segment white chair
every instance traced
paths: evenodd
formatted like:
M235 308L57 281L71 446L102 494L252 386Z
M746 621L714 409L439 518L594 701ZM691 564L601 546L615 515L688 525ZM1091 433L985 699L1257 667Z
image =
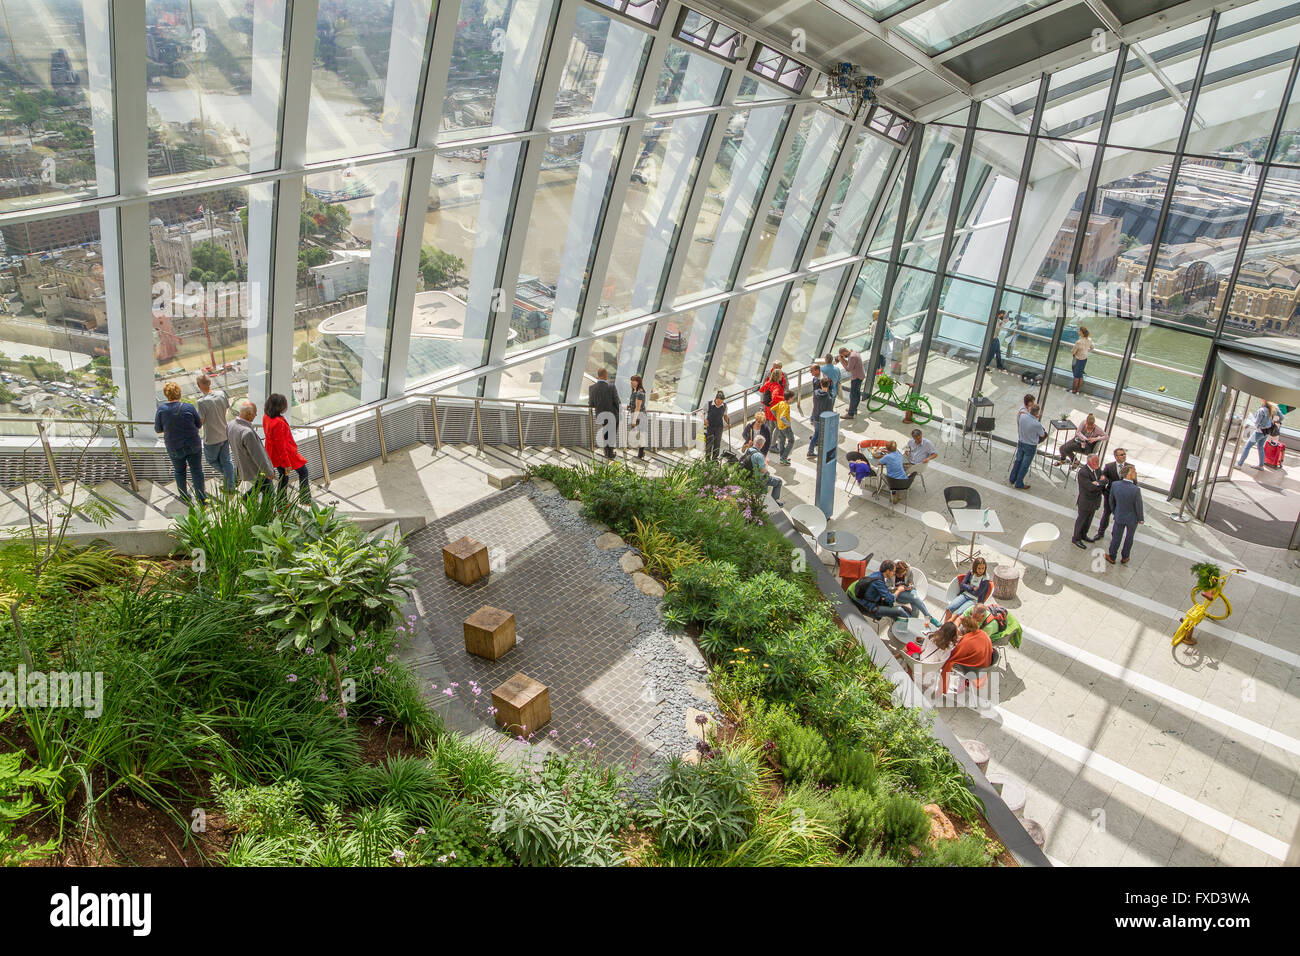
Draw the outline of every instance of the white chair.
M1020 557L1021 551L1031 554L1037 554L1043 557L1045 573L1050 570L1047 553L1051 546L1060 536L1060 528L1049 522L1040 522L1033 525L1027 530L1017 551L1016 560Z
M928 511L922 514L922 521L926 529L925 535L927 544L923 545L921 559L924 560L927 550L932 550L934 546L941 544L948 546L959 543L961 539L951 531L948 520L939 512Z
M921 480L924 491L929 492L925 482L924 473L929 469L929 462L924 462L910 466L910 473Z
M929 585L928 580L925 575L920 569L912 568L913 588L919 601L924 601L928 595Z

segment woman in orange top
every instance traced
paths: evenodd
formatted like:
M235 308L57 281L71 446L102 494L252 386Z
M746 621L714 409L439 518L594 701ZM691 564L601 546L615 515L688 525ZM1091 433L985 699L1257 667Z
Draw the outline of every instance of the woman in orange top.
M992 643L987 633L980 628L973 615L967 614L960 619L959 629L963 632L956 646L941 669L942 683L941 693L947 693L947 679L952 668L957 665L969 668L984 668L991 665L993 650Z
M279 473L279 490L282 495L286 491L289 479L289 471L294 471L298 474L300 498L304 501L310 500L307 462L300 454L289 425L283 416L288 407L288 401L284 395L275 392L266 399L263 423L263 438L268 457Z

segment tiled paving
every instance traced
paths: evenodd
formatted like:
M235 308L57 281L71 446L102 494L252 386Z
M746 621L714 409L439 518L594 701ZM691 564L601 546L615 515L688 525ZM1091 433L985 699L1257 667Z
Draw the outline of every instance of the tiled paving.
M459 684L455 695L486 723L491 724L491 690L520 671L548 686L552 713L550 725L533 732L563 750L593 750L601 759L631 767L644 763L657 746L647 738L660 714L658 695L645 692L651 684L642 662L629 647L638 626L627 614L630 604L619 597L620 588L630 587L630 577L617 585L594 573L586 560L595 529L577 530L548 519L520 485L485 498L440 519L405 539L414 556L418 590L428 641L451 680ZM464 648L462 621L483 605L502 608L515 614L517 646L493 662L467 653ZM462 586L443 574L442 545L466 535L489 546L494 573L470 586ZM472 683L482 690L475 698Z

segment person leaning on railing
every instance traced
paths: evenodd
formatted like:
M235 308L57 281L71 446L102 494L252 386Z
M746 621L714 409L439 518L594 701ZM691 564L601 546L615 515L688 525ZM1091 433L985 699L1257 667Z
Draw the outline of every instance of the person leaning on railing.
M267 454L279 473L279 490L282 495L287 489L290 470L297 473L299 484L299 494L303 501L310 500L310 489L308 481L308 470L306 461L300 454L289 425L283 416L288 407L288 402L284 394L274 393L267 397L264 411L263 430Z
M250 483L250 488L245 494L245 498L270 489L275 470L260 437L252 426L257 410L257 405L248 399L240 403L238 416L227 425L228 439L240 479Z
M202 443L199 430L203 421L194 405L181 401L181 388L175 381L167 381L162 389L166 400L157 407L155 418L155 431L163 435L167 453L172 463L179 497L188 505L191 500L186 479L187 469L200 505L206 504L207 499L202 464Z

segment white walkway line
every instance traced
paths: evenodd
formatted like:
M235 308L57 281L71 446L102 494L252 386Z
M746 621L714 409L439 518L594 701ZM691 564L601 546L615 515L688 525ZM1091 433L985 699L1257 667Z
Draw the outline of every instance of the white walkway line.
M935 461L930 464L929 471L942 473L958 479L963 483L976 485L1039 508L1070 519L1072 526L1077 514L1075 509L1050 501L1033 494L1014 490L1008 483L1001 483L967 473ZM1204 551L1167 541L1145 533L1142 539L1143 544L1198 562L1206 559ZM1252 571L1250 580L1292 596L1300 596L1300 586Z
M1087 666L1126 685L1191 711L1192 715L1203 717L1294 754L1300 755L1300 740L1278 732L1264 725L1197 698L1193 695L1151 678L1033 628L1024 627L1024 635L1028 639Z
M1012 713L1000 706L993 709L1002 717L1004 727L1021 737L1041 744L1073 761L1090 768L1191 818L1197 820L1278 860L1285 861L1289 849L1286 843L1240 821L1225 813L1178 792L1121 764Z
M1064 566L1059 562L1052 573L1107 595L1168 618L1172 623L1169 633L1170 638L1184 611L1149 599L1090 575L1086 575ZM1292 652L1225 627L1208 619L1198 627L1204 631L1300 670L1300 653ZM986 534L979 543L980 548L998 553L1011 558L1017 551L994 541ZM919 522L923 513L908 506L899 506L891 510ZM794 464L795 471L815 476L815 470L806 464ZM883 507L890 507L882 496L878 503ZM862 497L872 497L865 490ZM1252 576L1252 580L1264 580Z

